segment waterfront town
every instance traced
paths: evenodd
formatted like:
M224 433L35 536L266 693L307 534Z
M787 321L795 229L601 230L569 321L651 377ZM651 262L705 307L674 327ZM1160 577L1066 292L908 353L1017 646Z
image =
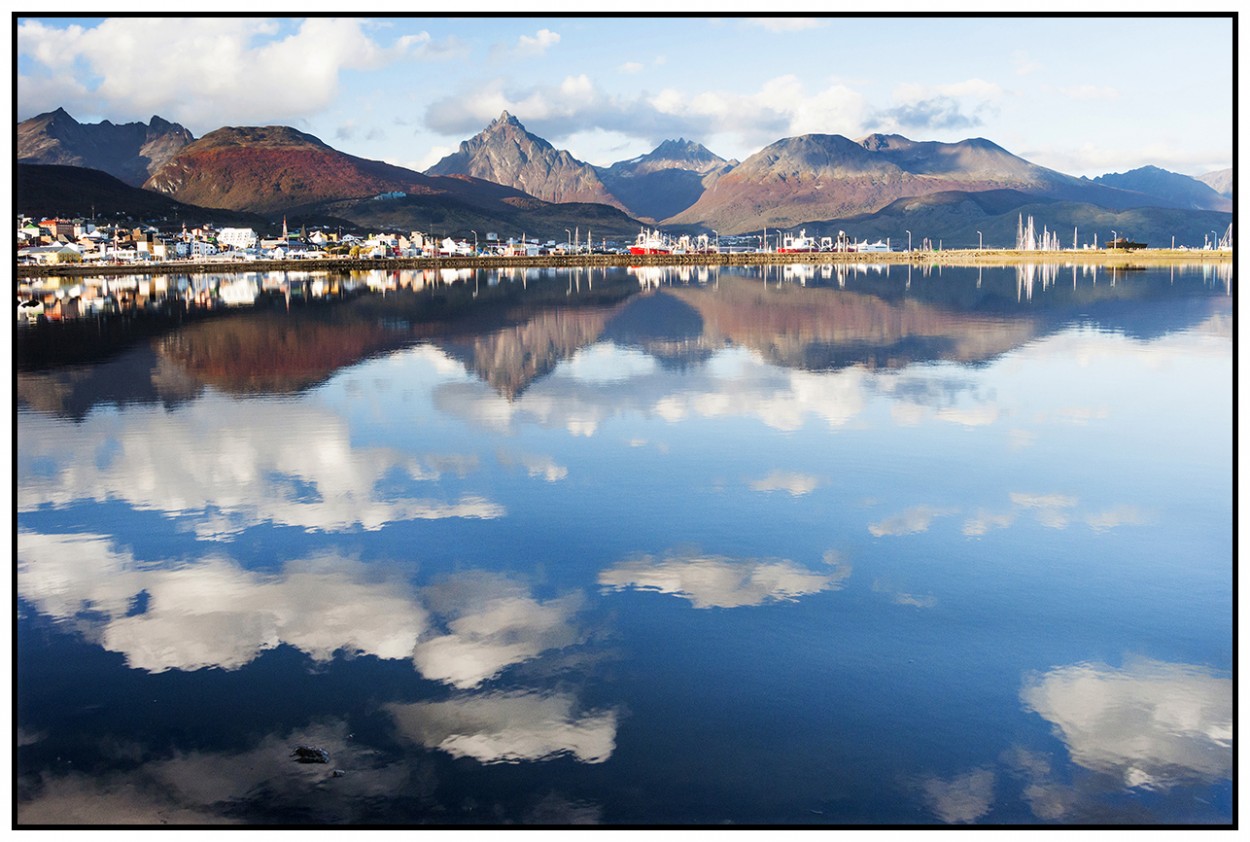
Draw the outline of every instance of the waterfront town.
M554 241L544 245L535 240L500 242L495 232L487 232L479 244L467 240L437 239L419 232L371 234L364 236L318 229L310 231L288 229L284 221L282 235L264 238L251 228L201 226L170 231L149 224L131 228L116 224L99 224L83 219L35 219L26 217L19 220L17 231L17 264L138 264L179 260L234 262L238 261L312 259L333 257L370 258L492 254L509 255L538 254L557 247Z
M18 218L16 234L16 265L138 265L179 261L235 263L249 261L345 258L514 257L589 254L669 255L736 253L880 253L904 250L891 245L890 240L858 241L840 231L837 237L808 237L804 229L796 233L765 229L761 234L713 238L705 234L670 237L644 229L632 243L593 239L592 231L566 230L567 239L562 242L520 236L501 239L497 232L470 232L472 239L441 237L416 231L370 233L364 236L319 228L290 230L284 218L281 235L264 237L252 228L201 226L171 230L150 225L99 224L88 219L34 218L23 216ZM1032 217L1017 236L1016 251L1062 251L1056 232L1034 233ZM1232 251L1232 225L1221 238L1213 234L1203 242L1202 250ZM1103 248L1135 251L1146 246L1113 234ZM940 244L923 237L918 243L921 251L941 250ZM1097 239L1082 245L1083 250L1097 249ZM909 235L906 252L913 251Z
M356 234L337 230L293 228L283 219L280 236L264 236L253 228L204 226L163 228L150 223L111 223L82 218L37 218L22 215L17 221L17 318L20 323L70 320L146 308L170 297L152 290L143 279L152 274L184 273L201 277L180 282L179 297L187 308L253 304L262 287L247 275L270 270L422 266L457 267L502 265L495 260L518 260L527 265L606 265L620 261L650 266L668 263L780 263L835 260L948 262L952 260L1011 261L1050 251L1049 259L1151 259L1145 245L1115 234L1097 250L1096 242L1064 249L1055 233L1022 217L1014 249L946 249L926 236L898 248L890 240L860 241L839 230L837 237L810 237L804 228L796 232L775 230L740 236L672 235L644 228L632 242L593 238L592 230L567 229L564 241L472 231L469 238L441 237L417 231ZM1221 261L1232 258L1232 225L1220 239L1212 232L1201 247L1155 250L1157 259L1175 259L1183 253L1200 259Z

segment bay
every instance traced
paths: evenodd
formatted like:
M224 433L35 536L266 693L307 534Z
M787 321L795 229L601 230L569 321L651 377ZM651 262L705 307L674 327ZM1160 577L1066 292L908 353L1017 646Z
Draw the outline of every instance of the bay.
M839 825L1230 824L1232 815L1233 324L1231 271L1193 266L1115 270L1065 267L796 267L382 272L332 279L373 292L319 308L277 297L256 309L187 325L82 364L17 371L17 815L19 824ZM297 746L324 748L330 762L298 762Z

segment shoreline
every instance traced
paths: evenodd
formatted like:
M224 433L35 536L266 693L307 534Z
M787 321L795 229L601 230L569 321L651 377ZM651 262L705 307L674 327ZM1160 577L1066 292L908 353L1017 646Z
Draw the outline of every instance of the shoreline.
M1216 250L1097 250L1031 251L976 249L915 252L845 253L729 253L650 255L597 254L591 255L551 255L532 257L498 257L494 256L357 259L349 258L235 261L167 261L156 263L18 265L15 274L17 280L65 276L192 274L296 270L307 271L354 271L461 268L558 268L632 266L738 266L800 264L862 264L980 266L1006 266L1024 264L1102 265L1111 267L1233 262L1233 252Z

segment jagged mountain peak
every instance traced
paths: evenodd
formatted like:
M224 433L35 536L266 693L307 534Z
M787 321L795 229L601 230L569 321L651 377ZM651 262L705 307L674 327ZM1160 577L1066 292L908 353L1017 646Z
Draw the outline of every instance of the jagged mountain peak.
M605 187L595 168L577 159L566 150L557 150L546 140L527 131L518 119L505 110L482 131L473 137L460 143L457 151L445 157L426 170L426 174L443 176L466 175L522 190L534 197L551 202L587 202L608 204L624 211L624 207Z
M697 142L680 138L675 140L669 139L662 142L652 151L628 160L615 162L605 170L622 175L637 175L642 172L671 168L686 169L702 173L726 164L725 160Z
M142 184L153 170L184 146L194 140L194 136L182 126L154 116L150 123L136 122L117 124L107 120L91 124L80 123L61 106L54 110L23 121L17 125L17 159L23 163L76 166L100 170L120 179L133 187Z

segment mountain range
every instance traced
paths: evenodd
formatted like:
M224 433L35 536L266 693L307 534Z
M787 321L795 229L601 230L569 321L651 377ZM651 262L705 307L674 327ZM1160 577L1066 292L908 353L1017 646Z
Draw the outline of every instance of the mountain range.
M84 167L103 171L134 187L140 187L154 170L194 140L192 133L180 125L153 116L148 124L138 122L116 125L106 120L98 124L81 124L61 108L18 123L17 140L17 162Z
M309 224L327 221L364 227L394 227L458 234L490 230L556 236L575 226L609 237L630 236L643 224L726 235L804 226L817 235L849 230L862 237L880 228L898 237L906 228L964 244L994 230L994 243L1014 238L1014 226L1024 208L1053 214L1052 230L1091 225L1158 239L1168 232L1192 239L1197 231L1226 225L1232 206L1232 171L1213 172L1199 179L1150 167L1088 179L1070 176L1032 163L981 137L950 143L911 140L896 134L875 134L856 140L831 133L782 138L740 162L725 160L693 140L666 140L650 153L604 167L592 166L533 134L507 111L424 173L343 153L313 136L285 126L223 127L196 139L184 128L154 116L149 124L80 124L59 108L18 124L18 164L89 167L189 206L286 217ZM19 192L19 205L37 200L29 188Z

